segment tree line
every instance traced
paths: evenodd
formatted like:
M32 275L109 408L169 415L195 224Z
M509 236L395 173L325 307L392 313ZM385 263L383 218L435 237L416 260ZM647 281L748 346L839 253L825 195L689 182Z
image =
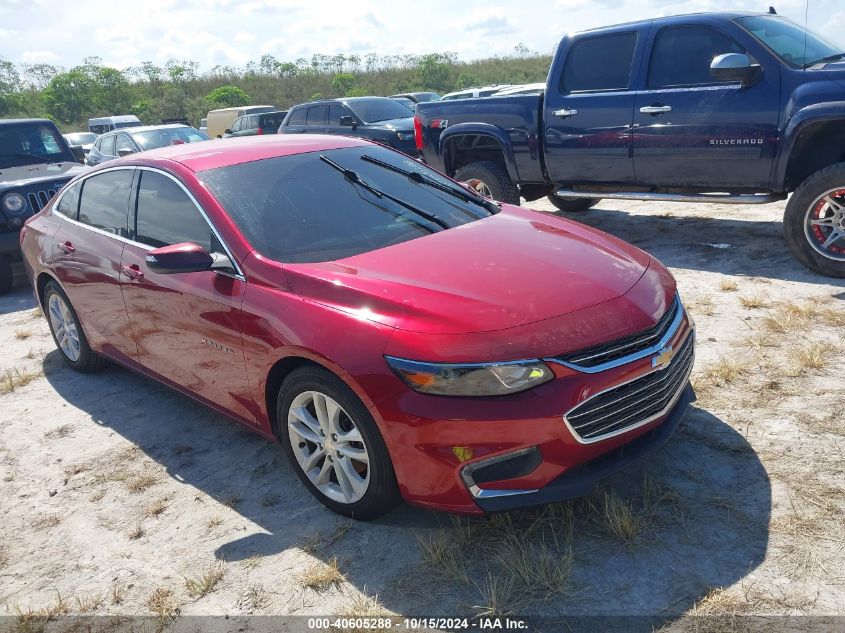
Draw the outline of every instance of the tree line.
M455 53L433 53L418 55L339 54L333 55L316 54L293 61L282 61L269 54L242 67L216 66L201 73L198 62L172 59L161 65L148 62L123 70L105 66L99 57L88 57L79 65L69 69L49 64L15 64L0 57L0 117L50 117L65 131L87 129L87 118L117 114L134 114L147 124L159 123L162 119L185 118L195 125L210 109L253 104L273 104L283 109L310 100L348 96L385 95L408 91L431 90L442 93L471 86L510 83L514 84L544 81L551 61L551 55L536 53L521 44L515 47L513 54L472 61L460 61Z

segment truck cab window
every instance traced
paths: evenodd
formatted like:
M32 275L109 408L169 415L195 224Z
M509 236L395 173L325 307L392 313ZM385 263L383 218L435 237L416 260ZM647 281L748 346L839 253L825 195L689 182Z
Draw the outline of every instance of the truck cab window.
M576 41L569 50L565 64L561 86L563 92L570 92L624 90L628 88L633 58L637 40L637 34L632 32L592 37Z
M715 57L728 53L745 53L745 50L732 40L715 29L698 26L666 27L659 32L654 41L649 68L648 87L653 88L715 84L720 83L710 74L710 65Z

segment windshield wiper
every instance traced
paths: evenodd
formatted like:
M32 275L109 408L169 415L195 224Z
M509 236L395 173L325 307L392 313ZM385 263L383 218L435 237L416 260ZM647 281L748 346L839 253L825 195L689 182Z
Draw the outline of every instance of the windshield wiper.
M320 155L320 159L341 173L351 182L360 186L379 198L386 198L410 211L415 214L445 229L451 228L446 222L437 216L420 209L409 203L403 200L385 192L364 181L356 171L344 167L324 155Z
M494 202L483 197L474 195L468 191L439 182L417 171L405 169L373 157L365 154L360 157L365 161L405 176L419 184L424 184L458 198L466 202L470 202L482 207L490 213L494 213L498 211L498 205ZM491 207L495 207L495 212Z
M823 57L812 62L806 63L804 64L803 68L806 69L812 66L822 63L836 61L845 58L845 52L842 52Z

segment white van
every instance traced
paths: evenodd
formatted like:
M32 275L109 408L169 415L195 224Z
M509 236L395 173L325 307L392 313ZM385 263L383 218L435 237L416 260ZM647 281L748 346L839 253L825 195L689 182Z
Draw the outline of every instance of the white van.
M134 115L119 115L115 116L92 118L88 120L89 131L98 135L120 128L134 127L143 125L141 121Z

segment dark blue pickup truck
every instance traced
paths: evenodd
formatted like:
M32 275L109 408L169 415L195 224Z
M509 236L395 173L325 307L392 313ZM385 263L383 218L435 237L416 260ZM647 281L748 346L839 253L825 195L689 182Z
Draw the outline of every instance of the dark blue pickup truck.
M547 196L562 211L584 211L604 198L758 204L785 199L792 192L784 217L784 236L791 251L804 265L826 276L845 277L845 50L787 19L771 14L712 13L654 19L567 35L558 46L543 96L515 96L418 104L415 121L416 143L427 163L497 199L514 204Z

